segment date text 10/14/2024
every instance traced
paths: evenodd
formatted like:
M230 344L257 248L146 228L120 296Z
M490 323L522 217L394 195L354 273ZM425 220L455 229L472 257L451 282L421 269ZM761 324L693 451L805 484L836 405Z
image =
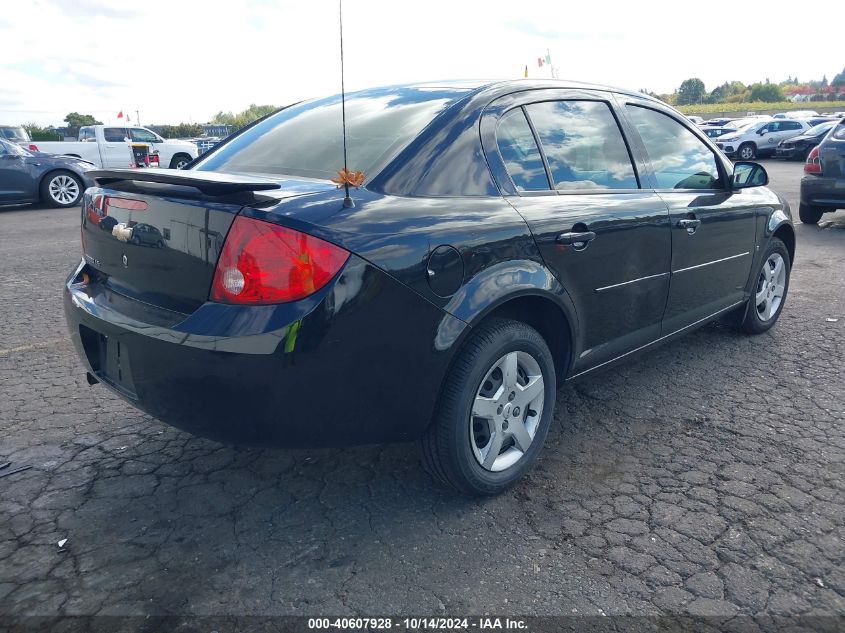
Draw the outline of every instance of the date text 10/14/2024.
M380 618L353 617L351 618L308 618L308 626L309 630L378 630L403 629L407 631L452 631L481 630L516 630L527 631L527 623L522 619L491 617L465 618L427 617L393 618L388 617Z

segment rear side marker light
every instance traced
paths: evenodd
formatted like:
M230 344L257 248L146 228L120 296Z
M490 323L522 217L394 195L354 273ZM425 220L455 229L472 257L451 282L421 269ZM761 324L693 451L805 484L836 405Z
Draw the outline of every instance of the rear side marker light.
M810 152L804 165L804 172L808 174L821 175L822 173L822 166L820 161L819 150L818 146L816 146Z
M349 257L349 252L333 244L299 231L243 216L237 216L226 238L216 269L209 300L222 303L255 305L283 303L304 298L320 290L337 274Z

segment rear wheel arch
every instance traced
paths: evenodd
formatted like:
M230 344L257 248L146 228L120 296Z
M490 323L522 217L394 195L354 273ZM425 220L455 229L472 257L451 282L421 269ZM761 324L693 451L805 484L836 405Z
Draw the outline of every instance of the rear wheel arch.
M572 354L575 344L575 332L570 319L560 305L550 297L534 294L523 294L518 296L509 298L500 303L481 317L478 322L470 325L476 326L490 319L498 318L522 322L532 327L542 336L552 353L555 364L555 371L560 383L568 376L572 362Z

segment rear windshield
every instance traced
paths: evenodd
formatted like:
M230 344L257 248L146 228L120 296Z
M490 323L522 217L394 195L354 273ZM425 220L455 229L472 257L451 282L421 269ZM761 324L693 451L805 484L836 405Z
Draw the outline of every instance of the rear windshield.
M340 95L329 98L297 104L270 116L202 159L194 169L200 170L298 176L320 179L332 179L343 166L342 123ZM349 94L346 99L346 118L348 166L351 171L362 171L368 178L372 176L412 140L439 113L467 91L451 88L407 88L383 89Z

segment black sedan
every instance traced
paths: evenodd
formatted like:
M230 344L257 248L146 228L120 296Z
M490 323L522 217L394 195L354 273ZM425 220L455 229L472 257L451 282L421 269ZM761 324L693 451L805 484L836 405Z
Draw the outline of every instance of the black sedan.
M59 207L68 207L78 205L86 188L94 182L88 176L88 172L96 167L91 163L76 158L40 153L34 153L14 143L0 139L0 205L33 203L39 201Z
M845 117L822 139L821 143L811 150L804 165L805 176L801 179L799 216L803 223L812 224L818 223L824 213L845 209Z
M805 160L813 148L818 145L830 130L836 125L836 121L830 121L816 125L800 135L781 141L775 149L775 157L780 158L798 160Z
M248 444L294 446L418 440L426 468L438 479L470 494L495 494L518 479L537 458L554 415L557 384L610 365L722 317L749 333L764 333L778 321L787 293L796 240L787 203L765 187L766 171L756 163L731 163L684 115L642 94L563 82L520 82L429 84L367 90L346 96L347 167L345 171L340 96L304 102L272 115L215 147L187 170L102 170L92 174L99 186L85 193L81 217L84 258L68 277L63 298L70 334L92 384L99 382L159 419L199 435ZM134 228L141 224L159 229L165 248L133 243Z

